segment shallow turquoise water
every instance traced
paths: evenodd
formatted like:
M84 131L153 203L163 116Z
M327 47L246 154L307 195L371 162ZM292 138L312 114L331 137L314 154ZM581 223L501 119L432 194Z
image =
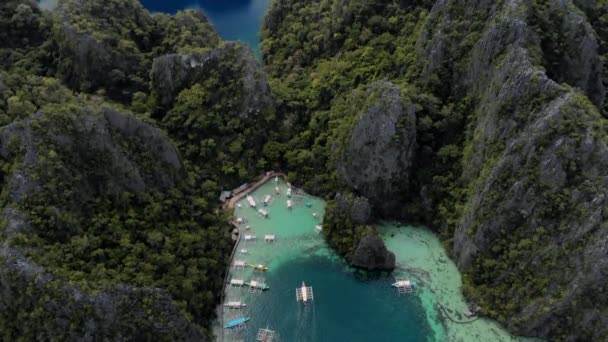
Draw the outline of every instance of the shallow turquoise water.
M248 305L245 309L219 311L225 322L242 317L251 317L245 329L237 331L222 329L218 321L214 327L214 332L219 338L224 331L224 341L254 341L259 328L268 328L279 333L280 341L303 342L431 341L502 342L528 341L523 338L513 336L492 320L467 318L464 314L467 304L462 294L462 281L456 265L451 261L438 238L429 229L388 223L382 224L377 229L388 247L396 254L397 267L393 273L368 278L350 268L329 249L322 236L313 230L316 225L321 224L325 205L322 200L300 193L293 196L294 209L288 210L286 203L286 184L279 180L280 196L275 196L275 182L271 180L252 193L258 209L249 208L246 197L240 201L235 209L235 217L247 220L240 227L243 235L257 235L257 242L240 240L238 250L247 249L247 254L237 253L233 260L270 266L268 272L257 272L250 268L242 270L230 269L229 279L251 280L260 279L270 286L270 290L258 294L250 293L246 287L227 287L224 301L240 301ZM296 301L295 290L303 281L314 289L314 304L305 306ZM413 293L399 295L390 285L396 277L412 280L415 284ZM261 201L268 193L273 195L271 203L265 207ZM277 236L275 243L264 243L264 237L269 234ZM259 207L267 210L269 214L266 219L258 214ZM446 314L458 321L471 323L457 324L447 319Z
M427 323L427 317L420 299L414 295L400 295L389 285L394 281L392 277L384 276L368 279L354 272L328 248L322 236L314 231L314 227L320 223L325 203L321 200L303 195L292 197L295 207L291 210L287 209L285 192L286 186L281 180L279 184L281 196L274 196L275 181L270 181L252 194L259 207L269 211L269 218L262 218L255 209L248 207L246 198L240 202L241 207L235 209L235 216L248 220L240 226L244 235L257 235L258 242L242 242L237 249L247 249L247 254L236 253L235 260L241 260L247 263L268 265L270 269L266 272L256 272L251 269L231 271L230 278L248 281L262 276L271 289L260 294L249 293L247 288L229 287L226 292L226 301L242 301L249 306L243 310L224 310L224 322L240 317L252 317L245 330L225 334L225 341L254 341L258 329L267 327L278 332L282 341L424 341L437 339ZM305 306L296 301L295 290L304 281L313 288L315 300L312 305ZM262 206L262 200L266 194L273 194L273 202L267 207ZM265 234L276 234L276 243L264 243ZM308 200L313 204L310 208L304 205Z
M251 46L255 53L259 56L259 32L261 27L262 21L268 7L270 0L141 0L143 5L152 12L157 12L174 13L183 9L200 9L205 13L221 36L225 40L238 41L242 41Z

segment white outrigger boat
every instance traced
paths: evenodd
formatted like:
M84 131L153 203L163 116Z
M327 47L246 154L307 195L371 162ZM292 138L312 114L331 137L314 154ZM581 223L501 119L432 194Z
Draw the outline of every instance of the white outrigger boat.
M297 288L296 289L296 299L298 302L302 302L304 305L308 304L314 300L314 296L312 287L308 286L308 288L303 280L301 287Z
M390 286L397 288L399 293L408 293L413 291L412 284L412 282L408 280L398 279Z

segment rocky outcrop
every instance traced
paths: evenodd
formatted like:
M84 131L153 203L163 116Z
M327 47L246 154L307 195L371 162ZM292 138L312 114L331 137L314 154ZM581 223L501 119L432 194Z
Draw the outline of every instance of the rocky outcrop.
M69 87L78 91L93 92L97 91L104 92L110 99L126 102L130 101L134 93L148 91L149 72L153 59L159 55L184 50L202 50L215 47L219 44L219 38L206 17L199 11L189 11L181 12L174 16L162 15L152 16L138 0L100 2L93 0L66 0L60 2L56 11L61 19L54 36L58 49L58 74Z
M21 329L40 326L38 319L44 319L44 327L35 332L40 339L55 339L91 341L107 338L120 341L157 339L168 340L203 341L207 339L200 328L187 319L164 290L153 288L140 288L118 284L93 293L68 284L63 278L47 270L28 257L30 247L17 244L14 239L39 239L46 232L41 232L39 216L28 217L31 197L47 196L46 211L57 217L79 217L78 207L105 196L123 196L126 192L166 191L174 187L179 178L183 178L183 167L177 150L162 131L130 115L109 108L92 106L83 106L76 112L45 107L36 113L0 129L0 155L3 163L13 163L9 173L3 175L8 185L8 201L0 214L0 219L3 223L3 238L0 249L0 308L6 318L12 314L23 318L18 324ZM69 194L67 203L58 203L55 197L57 191ZM58 224L49 228L55 234L68 229ZM24 311L33 313L28 315L19 315ZM19 333L30 334L26 329Z
M9 183L9 192L11 200L17 202L35 190L41 190L34 179L40 179L40 173L48 175L49 169L41 170L39 151L40 146L57 146L52 155L60 154L64 162L55 172L79 175L73 185L79 191L87 193L131 191L139 192L152 189L167 189L173 187L177 178L182 175L182 164L177 150L161 131L133 117L108 108L102 108L96 113L86 113L93 109L82 109L83 114L74 116L61 127L53 123L52 118L42 112L4 127L0 131L0 155L7 159L21 159L20 166L11 173ZM99 163L91 168L82 168L90 162ZM143 151L139 150L138 144L148 147Z
M363 104L363 108L351 108L357 112L355 122L337 167L339 177L354 190L368 198L381 213L388 215L398 207L401 194L407 192L416 139L416 121L413 105L401 97L400 89L388 81L380 81L368 86L365 92L355 91L353 97L367 99L367 103Z
M160 289L142 289L119 285L95 295L88 294L68 285L58 285L58 281L51 275L45 272L44 268L23 257L20 251L5 247L0 247L0 295L3 300L0 306L7 317L11 311L16 314L21 310L38 310L40 318L44 317L44 329L37 330L37 335L42 339L59 339L73 341L93 341L110 337L117 341L146 340L174 340L178 337L184 341L206 341L206 337L182 316L170 297ZM31 315L19 322L22 329L39 326L41 322L35 321L35 315ZM75 325L83 327L82 329L72 329ZM157 317L153 321L148 317ZM136 331L132 327L139 327Z
M232 82L240 82L241 92L238 117L244 119L256 114L274 105L270 93L270 89L266 77L262 72L250 48L238 43L226 43L224 46L202 53L184 55L180 54L165 55L155 59L152 68L152 85L158 96L158 103L160 107L166 108L170 106L182 90L190 87L199 81L207 79L211 73L215 72L219 69L224 70L224 65L234 65L232 69L226 71L226 80Z
M382 239L374 235L368 235L361 239L351 259L351 265L371 271L378 270L392 270L395 266L395 255L386 248Z
M544 4L537 4L532 23L537 29L537 34L543 53L543 64L546 69L547 76L559 83L566 83L582 90L598 108L602 108L605 98L606 90L602 81L603 68L597 39L597 35L585 15L570 1L549 1ZM583 10L591 4L586 4Z
M511 0L499 4L479 0L470 10L486 24L462 66L463 74L454 74L453 92L467 94L476 100L474 128L468 136L464 155L462 178L469 190L454 236L454 254L460 268L472 276L470 297L480 303L484 311L504 322L518 334L570 340L600 340L608 336L606 328L605 292L607 257L608 233L605 228L608 187L606 132L598 108L604 100L604 90L599 78L601 67L594 35L584 16L574 10L571 1L550 1L540 8L524 1ZM451 45L443 40L450 31L450 14L456 3L448 1L439 1L433 11L434 32L426 32L424 53L430 53L426 72L446 66L454 51L447 47L442 54L435 53L439 47ZM549 34L554 29L562 41L559 52L546 50L542 34ZM541 23L529 21L531 17L544 20L559 18L554 28L536 29ZM554 81L569 83L581 91L560 85ZM546 69L538 68L539 61Z

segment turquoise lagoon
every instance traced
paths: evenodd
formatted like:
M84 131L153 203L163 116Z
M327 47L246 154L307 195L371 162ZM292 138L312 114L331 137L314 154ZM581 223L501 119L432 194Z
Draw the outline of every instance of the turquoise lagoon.
M259 328L266 328L276 331L282 341L298 342L345 341L517 341L522 339L510 335L495 322L485 319L480 319L468 324L457 324L446 318L445 314L459 321L467 321L463 314L466 304L462 295L460 274L433 233L423 228L390 224L380 225L379 230L387 245L396 255L398 266L392 274L368 276L349 267L329 249L322 236L314 231L314 227L321 224L325 202L302 193L293 196L294 209L287 209L286 183L279 179L280 196L274 194L275 181L271 180L251 194L258 206L268 211L268 218L263 218L256 209L250 208L244 197L235 208L235 217L247 220L241 226L242 235L256 235L257 242L241 240L237 250L247 249L247 255L237 252L234 259L257 265L261 264L269 266L269 271L259 272L249 268L242 270L231 269L228 279L241 279L247 281L258 278L264 280L271 289L258 294L250 293L247 287L227 287L225 294L226 301L240 301L248 305L244 310L223 309L224 323L239 317L251 317L244 330L232 331L221 329L218 322L214 330L217 337L223 336L225 341L254 341ZM314 303L306 306L296 301L295 290L303 281L314 289ZM391 285L396 276L416 282L413 293L399 295ZM265 243L263 237L268 234L277 236L275 243ZM263 197L272 193L272 202L266 207L262 205Z

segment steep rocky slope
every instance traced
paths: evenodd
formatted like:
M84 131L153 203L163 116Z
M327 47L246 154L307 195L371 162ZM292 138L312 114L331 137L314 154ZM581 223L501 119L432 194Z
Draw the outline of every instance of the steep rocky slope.
M135 243L145 242L134 231L125 233L119 222L128 225L144 225L148 235L165 225L177 222L178 218L156 218L156 225L139 217L139 223L128 223L121 213L121 207L141 206L150 210L152 202L145 196L180 190L185 173L178 151L161 131L133 117L109 108L99 107L80 102L65 110L49 104L21 120L17 120L0 130L0 154L3 171L3 223L0 276L2 292L2 332L5 337L17 336L44 339L92 340L104 336L116 340L149 339L173 340L177 339L204 340L204 329L186 318L183 309L174 303L176 292L156 287L173 276L166 274L148 274L149 280L131 281L128 274L135 276L139 271L128 266L129 260L119 256L134 246L127 240L115 245L114 239L123 236ZM188 231L182 228L166 235L184 234ZM114 222L104 222L104 218L113 216ZM123 273L117 283L115 272ZM221 282L213 286L216 292Z
M344 106L342 115L332 119L336 124L341 126L340 131L346 133L345 137L337 136L331 137L332 147L339 155L336 159L336 170L339 178L356 191L368 198L383 215L390 215L400 204L394 195L408 190L410 170L414 156L416 136L416 123L413 105L402 98L399 88L390 82L380 81L372 84L364 91L355 90L344 102L335 106ZM357 113L354 118L349 118L353 113Z
M606 292L608 231L605 217L607 178L606 73L608 5L607 1L559 0L438 0L274 1L263 30L264 71L258 66L249 50L241 45L221 42L203 15L189 10L175 16L151 15L135 0L62 0L54 13L40 11L32 0L9 0L0 4L0 147L2 224L0 330L5 339L26 339L199 340L207 338L229 247L224 215L217 208L217 193L257 175L261 170L279 167L312 192L329 197L324 230L330 244L358 267L391 269L391 254L378 242L371 222L386 217L423 222L439 232L464 274L465 293L484 313L508 325L514 333L558 340L605 341L607 332Z
M454 80L460 92L474 94L476 102L474 125L468 135L463 162L463 180L467 188L467 198L454 235L454 253L459 266L470 274L471 294L489 313L510 324L519 334L597 340L606 336L605 287L606 248L608 233L605 226L606 164L608 160L605 122L592 102L601 107L605 92L600 77L601 65L593 32L583 16L569 2L545 4L547 11L561 11L562 25L557 27L564 38L562 55L546 50L541 41L542 58L535 54L539 37L527 20L536 9L527 7L525 2L510 1L498 8L490 4L477 4L475 11L487 14L485 27L473 48L462 78ZM437 4L431 15L439 16L449 11L449 4ZM548 65L546 74L533 63L557 60L556 65ZM441 45L441 38L434 34L428 45ZM555 80L580 87L580 91L558 84ZM439 25L433 32L450 32ZM550 70L558 64L559 70Z
M174 16L149 14L137 0L83 1L61 0L55 12L40 11L33 0L11 0L0 4L0 27L14 35L0 44L0 80L0 207L0 335L7 340L120 340L204 341L210 338L209 326L214 318L231 245L226 213L220 209L217 197L221 189L230 188L256 176L267 165L258 157L271 134L267 132L277 118L267 82L250 50L241 44L222 43L202 13L193 11L181 12Z
M606 35L602 25L608 5L602 1L415 1L398 3L362 1L348 3L338 0L311 5L289 2L274 5L266 21L263 46L278 98L291 103L289 109L311 119L307 132L286 142L293 147L310 140L319 169L302 175L313 192L352 191L371 200L373 215L422 221L440 231L465 277L465 293L487 314L507 324L514 333L563 340L602 340L606 338L606 272L608 237L605 217L607 136L604 106L606 92L603 60ZM390 105L380 109L384 113L355 124L336 125L331 116L346 110L356 114L363 105L345 106L344 93L384 78L398 86L416 108L415 132L407 125L397 126L395 134L415 138L415 150L411 140L370 139L359 132L375 132L394 111ZM328 213L330 243L347 256L356 250L357 242L365 235L364 228L329 204ZM387 212L375 197L384 186L374 183L375 174L391 175L392 179L410 180L407 187L388 187L396 191L382 196L402 204ZM396 163L377 163L386 155L406 157L408 168ZM356 162L335 163L335 153L345 148ZM354 138L349 143L335 144L334 136ZM297 16L303 14L313 22L304 24ZM312 104L307 108L298 107L298 100ZM287 160L288 164L298 166L297 160ZM356 166L350 175L346 166ZM296 88L287 94L282 88Z

